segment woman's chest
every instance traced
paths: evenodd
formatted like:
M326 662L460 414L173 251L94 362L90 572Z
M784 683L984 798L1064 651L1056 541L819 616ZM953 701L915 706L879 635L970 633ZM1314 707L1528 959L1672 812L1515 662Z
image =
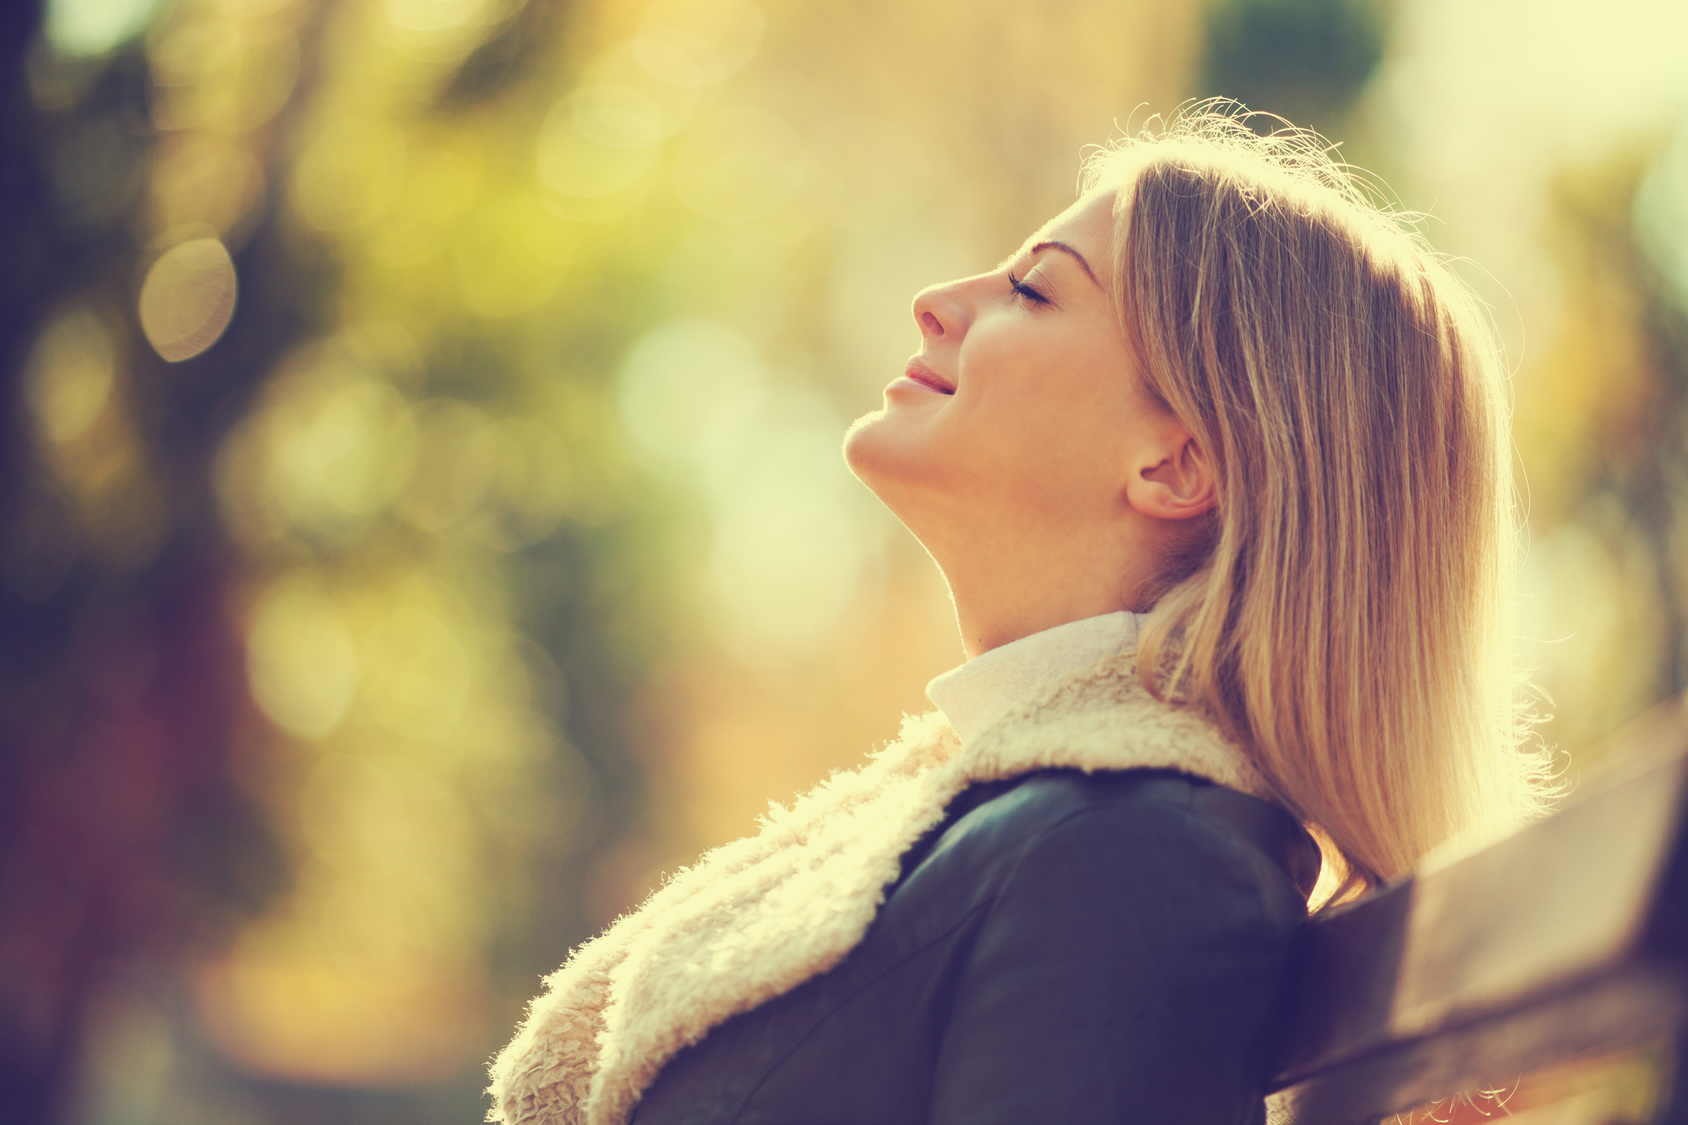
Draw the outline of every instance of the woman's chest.
M790 992L711 1029L706 1038L673 1057L641 1099L632 1125L889 1125L926 1121L934 1066L952 1006L956 980L989 900L894 894L865 938L841 963Z

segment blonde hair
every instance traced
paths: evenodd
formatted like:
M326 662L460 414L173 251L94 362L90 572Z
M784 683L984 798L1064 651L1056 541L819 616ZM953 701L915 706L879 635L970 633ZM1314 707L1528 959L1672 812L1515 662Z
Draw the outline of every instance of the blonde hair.
M1456 836L1496 835L1543 811L1551 790L1545 750L1528 736L1510 652L1511 581L1517 546L1505 367L1486 312L1444 260L1313 134L1288 129L1257 136L1233 108L1209 102L1184 107L1169 123L1099 151L1086 162L1085 188L1116 191L1113 279L1118 312L1150 394L1188 428L1217 474L1219 504L1155 604L1139 650L1139 673L1156 693L1202 710L1248 751L1289 808L1313 829L1326 851L1326 900L1405 875L1428 850Z

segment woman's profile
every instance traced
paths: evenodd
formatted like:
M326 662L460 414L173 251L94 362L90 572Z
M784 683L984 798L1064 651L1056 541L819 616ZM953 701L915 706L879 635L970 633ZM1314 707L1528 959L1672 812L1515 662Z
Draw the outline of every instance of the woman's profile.
M847 462L928 550L949 584L968 661L928 686L935 711L906 721L897 741L766 819L759 834L714 850L569 958L493 1067L493 1120L597 1125L1110 1122L1258 1123L1296 939L1308 912L1399 877L1450 837L1503 832L1538 812L1547 798L1543 753L1521 736L1507 625L1515 539L1504 367L1475 298L1410 225L1387 211L1307 133L1256 134L1232 111L1203 103L1088 160L1082 196L993 271L926 289L913 302L921 349L845 441Z

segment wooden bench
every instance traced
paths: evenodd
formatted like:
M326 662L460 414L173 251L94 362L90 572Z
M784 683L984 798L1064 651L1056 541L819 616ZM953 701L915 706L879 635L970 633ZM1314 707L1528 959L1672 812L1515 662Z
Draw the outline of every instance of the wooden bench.
M1587 783L1561 811L1505 840L1317 919L1310 931L1298 997L1267 1106L1269 1125L1347 1125L1388 1120L1462 1122L1519 1114L1520 1122L1566 1125L1688 1124L1688 786L1688 726L1679 702L1646 715L1621 742L1630 770L1601 784Z

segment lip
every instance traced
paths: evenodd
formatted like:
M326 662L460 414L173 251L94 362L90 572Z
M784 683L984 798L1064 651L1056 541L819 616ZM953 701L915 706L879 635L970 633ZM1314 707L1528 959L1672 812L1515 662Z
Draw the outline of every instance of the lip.
M922 385L934 391L947 395L953 395L956 387L939 375L917 355L910 358L904 369L903 378Z

